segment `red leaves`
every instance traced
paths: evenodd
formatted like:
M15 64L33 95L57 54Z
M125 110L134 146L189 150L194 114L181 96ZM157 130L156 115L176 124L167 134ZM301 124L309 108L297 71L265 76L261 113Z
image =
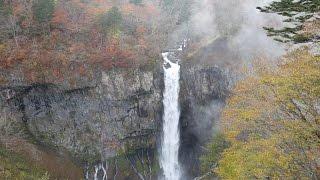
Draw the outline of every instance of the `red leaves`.
M114 2L103 0L93 0L84 2L80 0L57 1L50 24L50 28L44 28L33 22L32 3L28 0L12 0L13 9L12 22L22 29L24 33L17 33L14 38L9 38L3 41L4 45L0 46L0 68L5 69L12 68L12 72L18 72L21 68L25 78L32 82L44 81L51 83L60 82L66 80L71 76L76 78L84 76L90 76L91 68L100 68L104 69L117 68L128 68L134 66L138 66L146 62L146 54L150 52L151 41L148 37L150 24L146 23L146 19L153 18L157 13L157 6L150 2L145 2L142 6L138 6L128 3L122 3L118 4ZM115 5L124 13L123 19L128 18L123 22L129 24L131 28L129 34L126 29L117 29L114 36L109 34L102 34L96 22L99 16ZM44 35L42 31L46 32Z
M86 70L84 65L82 64L81 64L78 69L78 71L81 76L85 76L86 74Z
M14 49L13 51L9 52L5 55L2 56L0 60L0 68L6 68L4 69L12 68L17 65L17 64L22 62L27 59L28 53L28 49L23 49L22 47L19 49Z
M138 25L136 29L136 32L138 36L140 36L145 35L143 34L147 32L147 28L146 27L142 25Z
M135 57L134 53L130 50L121 48L120 44L118 40L119 39L111 39L105 49L99 50L101 51L96 51L93 53L91 53L90 59L90 63L94 65L98 65L98 66L103 68L104 69L109 69L113 67L118 67L125 68L130 67L133 65L133 61Z
M55 77L59 79L63 79L63 75L60 68L54 68L53 70L52 68L52 73L54 76Z
M109 45L107 46L106 51L105 58L111 60L112 62L114 67L128 67L133 59L134 54L129 50L125 50L121 49L120 45L117 39L112 39Z

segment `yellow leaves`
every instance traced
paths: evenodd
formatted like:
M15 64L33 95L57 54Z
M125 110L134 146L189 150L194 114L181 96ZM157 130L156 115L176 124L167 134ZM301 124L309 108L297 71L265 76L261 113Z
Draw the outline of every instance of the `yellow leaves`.
M280 174L276 171L284 171L286 172L290 161L290 157L286 155L277 149L276 144L274 139L260 139L255 141L247 142L238 142L234 143L232 147L226 150L223 154L223 159L219 163L219 165L216 171L223 179L253 179L251 178L260 179L267 177L276 178L284 177L284 174Z
M5 77L0 76L0 85L3 85L7 83L8 82Z
M6 67L7 66L3 64L9 61L5 60L6 58L6 45L5 44L1 44L0 42L0 55L1 59L0 57L0 63L1 63L0 67L4 67L2 66Z
M304 50L297 50L286 56L282 64L279 65L277 69L271 71L269 67L256 68L254 73L250 75L235 86L232 97L227 101L227 105L222 114L221 127L228 141L231 142L231 147L224 152L217 168L216 173L224 179L263 179L267 178L284 179L295 177L302 178L310 178L310 172L319 173L319 164L315 163L320 156L319 121L319 112L314 111L314 105L320 98L320 57L314 57ZM308 121L303 118L304 114L309 116L314 121Z
M228 139L228 141L233 142L235 142L238 135L239 135L240 131L241 130L229 130L227 131L229 132L225 133L226 139Z
M0 44L0 54L4 53L6 49L6 45L4 44Z

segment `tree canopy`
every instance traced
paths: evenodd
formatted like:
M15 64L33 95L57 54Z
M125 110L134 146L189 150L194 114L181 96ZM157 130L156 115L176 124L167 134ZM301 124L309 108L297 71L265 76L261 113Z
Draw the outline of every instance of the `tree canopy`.
M54 0L36 0L33 4L34 17L36 21L38 21L40 23L47 23L52 19L55 6L55 4Z
M219 165L213 171L219 176L225 179L266 179L264 178L287 179L295 178L302 179L316 179L320 177L319 164L320 153L319 149L320 145L320 114L319 110L320 86L320 57L313 56L303 49L291 53L284 57L278 68L261 62L254 67L254 72L252 72L243 80L237 83L233 91L233 95L228 101L222 117L221 124L222 133L231 146L222 152L220 160L215 162ZM203 162L208 162L209 157Z
M121 26L123 18L121 13L117 7L113 7L105 13L101 15L101 16L99 20L99 25L100 29L104 35L108 35L106 34L111 33L111 35L115 34L119 31L120 31Z
M304 27L304 23L308 21L314 21L319 25L319 17L315 17L320 11L320 0L282 0L280 1L274 1L269 5L265 7L257 7L260 11L268 13L276 13L282 16L286 17L285 22L289 22L291 25L290 27L286 27L282 29L275 29L272 27L265 27L265 28L270 36L276 36L276 40L284 42L292 41L296 43L308 42L316 38L319 34L308 33L303 31Z

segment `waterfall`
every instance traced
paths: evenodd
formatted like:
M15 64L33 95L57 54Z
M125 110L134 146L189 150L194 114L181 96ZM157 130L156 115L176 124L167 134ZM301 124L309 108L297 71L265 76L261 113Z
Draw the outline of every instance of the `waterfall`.
M164 114L163 115L163 131L161 151L160 158L160 165L163 170L165 180L179 180L181 175L181 171L178 159L178 155L180 142L179 121L180 113L178 100L179 94L180 65L169 60L171 54L174 56L174 52L166 52L161 54L165 62L164 69L164 81L165 87L163 97Z
M106 180L108 179L107 175L108 167L108 163L106 160L105 165L105 167L102 161L101 163L100 163L94 166L95 171L94 169L94 171L93 180L97 180L101 178L98 178L98 173L102 170L103 175L102 180ZM87 170L85 177L86 180L90 179L89 178L89 175Z

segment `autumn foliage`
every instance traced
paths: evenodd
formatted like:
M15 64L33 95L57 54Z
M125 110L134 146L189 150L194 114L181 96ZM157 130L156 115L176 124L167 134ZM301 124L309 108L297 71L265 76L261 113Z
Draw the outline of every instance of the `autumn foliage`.
M214 154L220 158L215 160L218 166L212 167L211 171L223 179L316 179L320 177L320 165L319 161L320 153L320 115L317 109L320 95L320 58L309 54L307 50L302 49L292 52L283 58L277 67L266 62L260 61L247 76L244 80L238 82L234 88L232 97L227 101L227 105L223 113L221 123L221 131L224 137L224 141L230 143L230 147L224 147L224 149L219 155ZM212 156L208 155L204 162L208 162Z
M4 23L0 23L1 28L0 45L0 69L15 71L22 71L25 80L31 82L36 82L59 83L71 77L91 77L94 69L99 68L105 70L113 68L127 68L143 66L148 64L148 58L158 57L158 47L150 45L155 41L150 38L150 20L157 17L158 10L157 3L148 2L138 5L128 2L116 2L96 0L91 1L73 0L60 0L56 1L50 0L36 0L32 1L26 0L6 0L1 3L0 15L4 18ZM6 79L5 75L1 79Z

